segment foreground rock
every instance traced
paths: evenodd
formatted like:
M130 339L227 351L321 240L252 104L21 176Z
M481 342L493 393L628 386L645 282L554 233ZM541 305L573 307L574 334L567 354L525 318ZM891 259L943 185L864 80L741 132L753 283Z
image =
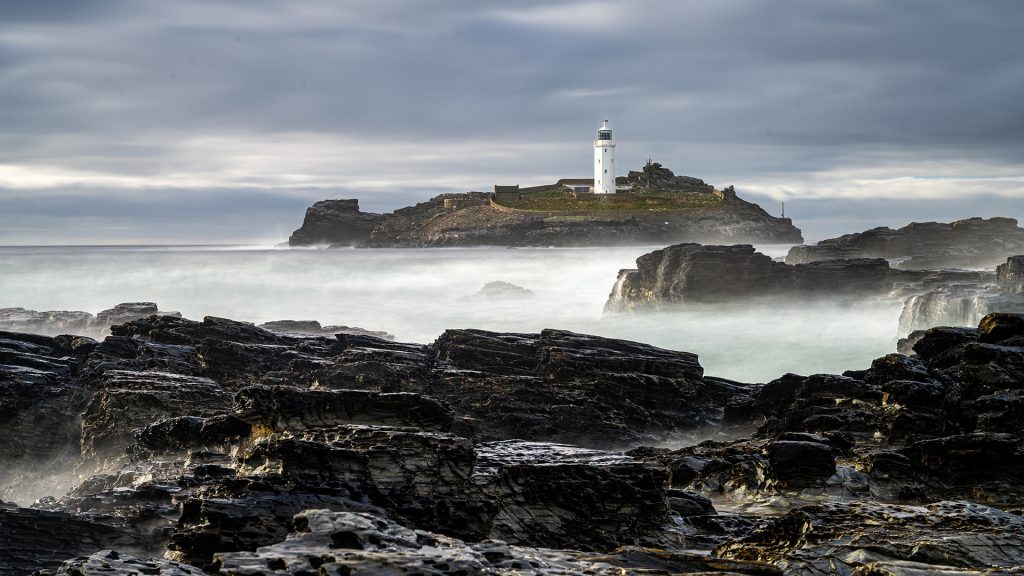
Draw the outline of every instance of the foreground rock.
M0 503L0 573L16 575L205 574L664 574L850 574L1009 573L1022 563L1024 489L1024 315L990 314L974 329L935 327L904 343L914 355L890 354L845 375L786 375L764 385L743 385L705 376L694 354L552 329L529 335L450 329L429 346L398 343L363 335L301 335L213 317L199 321L156 316L119 324L105 340L6 333L0 335L0 407L6 426L2 441L4 498L22 505ZM685 433L725 430L746 430L730 439L672 449L650 446Z
M993 277L986 273L949 271L939 272L894 270L884 259L831 260L794 265L774 261L768 256L758 252L750 245L721 246L693 244L678 244L642 255L637 260L637 268L621 270L604 309L614 312L647 309L671 308L692 303L733 303L738 301L775 298L803 299L810 297L830 300L898 296L924 292L936 286L965 281L978 282Z
M896 267L907 269L963 268L991 269L1013 255L1024 253L1024 228L1018 227L1016 219L994 217L989 219L973 218L946 223L913 223L895 230L884 227L821 241L814 245L793 246L786 258L787 264L801 264L815 261L860 258L900 259Z
M768 562L790 574L965 574L984 569L986 574L1016 572L1024 562L1024 517L981 505L962 502L942 502L919 507L857 502L824 504L797 509L741 540L717 547L715 556L738 560Z
M293 233L287 242L291 246L330 245L339 246L360 246L365 244L374 228L382 218L380 214L360 212L357 199L322 200L307 209L302 226Z
M296 532L283 542L252 553L219 554L215 560L216 574L294 574L319 572L325 574L552 574L576 574L615 575L645 573L655 569L660 573L686 574L728 570L731 574L776 574L774 570L752 563L716 560L692 554L628 549L605 555L512 546L499 542L468 544L457 539L409 529L370 515L309 510L295 517Z

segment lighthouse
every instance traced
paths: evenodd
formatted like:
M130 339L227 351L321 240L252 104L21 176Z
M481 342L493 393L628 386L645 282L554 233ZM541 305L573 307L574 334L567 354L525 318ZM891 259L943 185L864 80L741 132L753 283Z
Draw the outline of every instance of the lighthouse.
M597 138L594 142L594 194L610 194L616 192L615 175L615 162L614 157L615 143L612 137L612 131L606 119L597 132Z

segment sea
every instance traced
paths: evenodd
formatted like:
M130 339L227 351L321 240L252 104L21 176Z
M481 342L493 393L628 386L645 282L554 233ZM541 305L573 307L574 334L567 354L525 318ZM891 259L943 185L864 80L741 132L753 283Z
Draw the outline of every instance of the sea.
M430 343L446 329L467 328L526 333L553 328L642 342L664 348L697 353L707 375L747 382L767 382L789 372L806 375L867 368L873 358L895 351L900 304L884 301L849 304L797 301L767 305L736 303L725 306L691 306L678 311L637 314L605 314L604 307L620 269L632 268L637 257L661 246L582 248L293 249L259 246L0 246L0 308L19 307L36 310L82 310L95 313L121 302L149 301L193 319L215 316L260 323L275 320L316 320L325 325L342 325L389 332L399 341ZM475 297L487 282L507 281L534 292L531 298L505 300ZM757 247L773 257L782 257L790 246L772 245Z

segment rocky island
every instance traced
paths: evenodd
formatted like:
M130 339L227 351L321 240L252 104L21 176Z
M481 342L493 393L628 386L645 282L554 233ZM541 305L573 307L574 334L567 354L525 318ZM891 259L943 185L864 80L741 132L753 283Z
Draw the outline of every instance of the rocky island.
M494 193L476 192L440 195L425 202L382 215L360 212L357 200L326 200L311 206L301 227L289 238L289 246L321 245L383 247L492 246L594 246L683 242L734 243L801 243L801 231L787 218L773 217L756 204L740 199L731 186L719 191L699 179L677 175L657 163L651 163L618 179L620 191L611 195L588 192L585 179L564 179L554 184L525 188L517 186L496 186Z
M201 321L157 315L116 325L102 342L83 337L0 333L0 412L6 427L0 447L0 572L14 576L448 574L1011 574L1024 563L1024 456L1020 402L1024 381L1024 315L992 314L974 328L933 328L920 335L907 353L880 357L866 369L807 376L788 374L766 384L742 384L706 375L694 354L552 329L530 335L449 329L430 345L403 344L370 336L275 333L250 324L209 317ZM673 440L695 432L715 439L673 448Z

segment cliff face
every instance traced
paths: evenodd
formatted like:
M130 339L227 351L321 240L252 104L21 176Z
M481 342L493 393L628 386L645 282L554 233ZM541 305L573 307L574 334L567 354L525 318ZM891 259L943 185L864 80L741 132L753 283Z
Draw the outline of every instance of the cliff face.
M727 189L721 204L712 209L683 212L583 212L576 214L517 211L485 205L473 205L457 209L446 209L441 197L386 215L371 235L369 245L379 247L474 246L488 245L507 246L593 246L635 244L663 244L677 242L738 243L792 243L802 241L802 235L789 218L774 218L757 205L743 200Z
M906 258L896 265L901 268L916 269L951 267L970 268L993 268L1010 256L1024 252L1024 232L1015 219L995 217L989 219L973 218L946 223L913 223L895 230L884 227L824 240L814 245L803 245L792 248L786 258L788 264L798 264L815 261L854 258Z
M321 200L307 209L302 226L291 235L288 242L290 246L330 245L349 246L353 245L360 246L365 244L374 228L381 218L380 214L360 212L357 199Z

